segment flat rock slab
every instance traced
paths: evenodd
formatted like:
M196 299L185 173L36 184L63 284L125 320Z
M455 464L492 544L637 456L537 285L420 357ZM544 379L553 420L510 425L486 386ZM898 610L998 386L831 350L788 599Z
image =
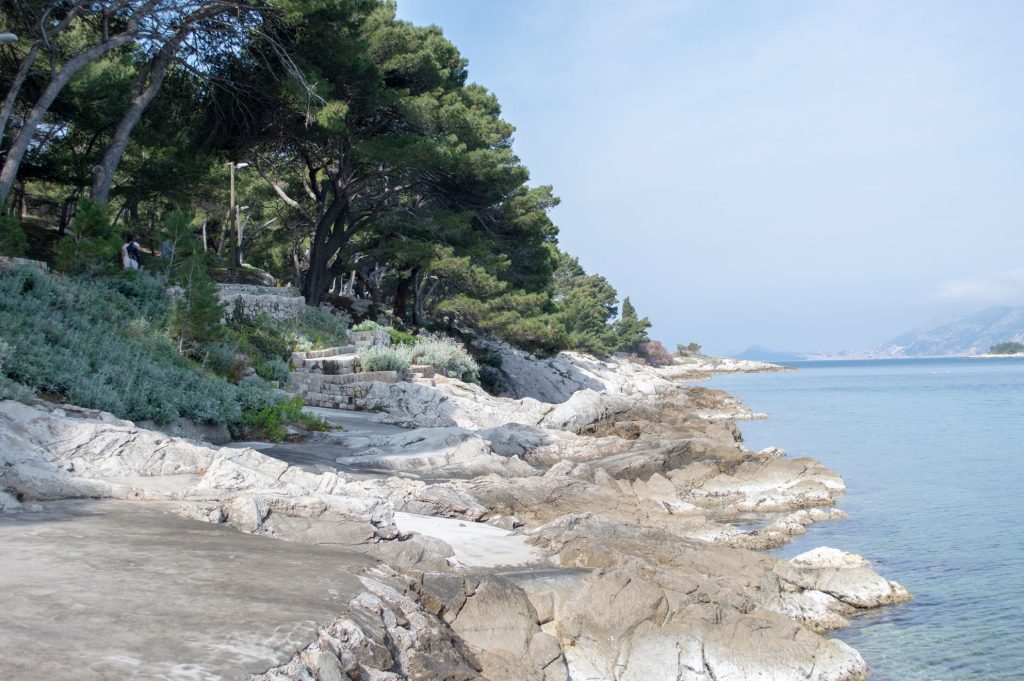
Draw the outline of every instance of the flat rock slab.
M4 680L39 679L237 679L282 663L316 636L316 626L346 611L348 602L363 590L355 574L375 562L363 555L335 547L306 545L240 533L228 527L189 520L170 513L165 502L79 501L46 503L41 512L0 514L0 651Z
M415 532L444 541L454 550L453 562L466 567L490 567L544 564L551 565L543 552L526 542L526 537L497 527L481 523L401 512L395 512L395 523L402 532Z

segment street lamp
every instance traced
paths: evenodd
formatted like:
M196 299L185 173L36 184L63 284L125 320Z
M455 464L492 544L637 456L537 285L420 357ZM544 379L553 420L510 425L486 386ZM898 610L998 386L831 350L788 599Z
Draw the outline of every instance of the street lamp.
M16 42L19 40L18 36L12 33L0 33L0 44L6 44Z

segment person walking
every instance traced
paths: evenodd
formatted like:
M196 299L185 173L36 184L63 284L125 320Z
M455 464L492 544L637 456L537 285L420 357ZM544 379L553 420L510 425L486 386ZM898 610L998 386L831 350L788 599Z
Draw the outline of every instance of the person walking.
M124 243L121 248L120 256L123 269L128 270L137 270L141 268L141 248L137 241L135 234L127 234Z

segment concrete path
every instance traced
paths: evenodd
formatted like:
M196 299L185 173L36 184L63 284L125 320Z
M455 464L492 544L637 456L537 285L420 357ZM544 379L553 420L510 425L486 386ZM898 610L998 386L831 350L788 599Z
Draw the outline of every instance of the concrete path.
M361 589L355 574L374 561L362 555L334 547L297 544L242 533L228 527L189 520L170 513L163 502L68 501L43 504L43 512L0 514L0 674L4 681L160 679L238 679L283 662L314 637L316 626L345 612L347 604Z

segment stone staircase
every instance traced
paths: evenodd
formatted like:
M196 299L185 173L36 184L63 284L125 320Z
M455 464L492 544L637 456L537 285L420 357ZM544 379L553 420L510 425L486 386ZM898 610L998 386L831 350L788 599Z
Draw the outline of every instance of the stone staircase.
M364 383L375 381L394 383L405 378L395 371L361 372L357 350L364 347L390 344L390 338L384 331L349 332L350 345L293 353L291 359L295 370L291 372L288 391L301 396L306 405L337 409L354 410L356 400L365 396L367 388Z

